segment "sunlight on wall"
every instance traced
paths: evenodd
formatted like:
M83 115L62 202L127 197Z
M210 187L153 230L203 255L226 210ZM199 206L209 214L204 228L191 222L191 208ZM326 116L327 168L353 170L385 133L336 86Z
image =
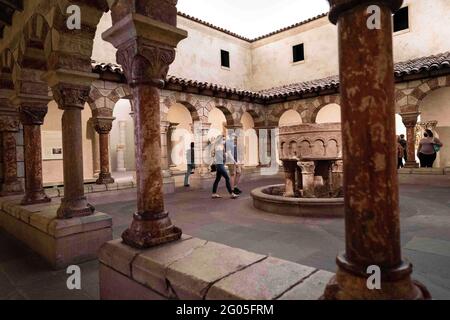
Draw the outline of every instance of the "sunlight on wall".
M297 111L293 110L286 110L288 111L284 112L282 116L280 117L279 124L280 127L285 126L289 126L301 124L303 123L302 119L300 115Z
M332 103L334 104L329 104L323 107L318 113L316 119L316 123L340 123L341 121L341 110L339 105Z

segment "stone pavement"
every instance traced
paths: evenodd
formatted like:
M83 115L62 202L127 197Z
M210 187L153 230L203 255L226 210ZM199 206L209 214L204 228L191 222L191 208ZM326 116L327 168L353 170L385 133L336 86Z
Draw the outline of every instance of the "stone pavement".
M344 224L342 219L316 219L293 217L286 217L265 213L253 208L249 191L258 186L276 183L281 183L280 179L268 178L243 183L244 195L238 200L225 199L211 200L209 191L193 191L182 188L177 189L177 193L166 197L166 207L170 212L173 222L182 228L185 233L196 237L263 254L334 272L336 268L334 260L337 252L344 249ZM414 277L426 284L435 299L450 299L450 176L429 176L401 175L401 220L403 253L414 265ZM0 299L98 299L98 261L82 264L82 291L69 291L66 287L67 276L65 270L53 271L38 257L22 245L0 230ZM90 199L99 211L113 215L114 237L118 238L123 230L129 225L135 204L135 194L133 189L102 194L91 194ZM219 191L224 193L225 189L222 184Z

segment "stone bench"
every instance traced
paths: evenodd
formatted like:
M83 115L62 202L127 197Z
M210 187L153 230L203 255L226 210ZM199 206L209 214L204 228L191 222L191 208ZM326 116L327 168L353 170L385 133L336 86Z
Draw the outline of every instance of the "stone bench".
M30 248L41 256L55 269L65 268L69 265L77 264L97 258L99 248L106 242L112 240L112 218L108 215L97 211L94 215L83 217L63 220L55 218L59 205L55 203L33 205L27 206L20 206L20 202L23 196L0 198L0 227L17 239L24 243Z
M399 175L400 174L404 174L423 175L450 175L450 167L446 167L448 168L402 168L398 170Z
M137 250L123 244L121 240L110 241L102 246L99 256L100 262L100 298L106 300L167 300L171 299L190 300L272 300L276 299L293 300L315 300L320 298L328 282L334 274L329 272L270 257L183 235L182 240L145 250Z

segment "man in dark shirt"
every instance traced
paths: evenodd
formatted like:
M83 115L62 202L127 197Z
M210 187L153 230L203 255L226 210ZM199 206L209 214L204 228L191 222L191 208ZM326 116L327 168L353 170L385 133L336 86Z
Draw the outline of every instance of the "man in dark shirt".
M400 136L400 141L399 141L401 146L403 147L404 153L404 158L406 164L407 158L407 139L406 141L405 136L406 135L402 134Z
M192 142L189 149L186 151L187 169L184 181L184 185L185 187L189 187L190 186L189 182L189 178L192 172L195 168L195 163L194 142Z

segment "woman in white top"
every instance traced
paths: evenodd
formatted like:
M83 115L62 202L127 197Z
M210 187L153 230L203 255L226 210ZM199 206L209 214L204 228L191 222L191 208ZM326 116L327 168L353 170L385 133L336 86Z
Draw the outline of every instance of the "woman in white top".
M431 130L427 129L424 134L424 138L420 140L418 151L418 156L420 163L421 168L432 168L437 156L437 152L443 145L439 139L435 138L433 133Z

